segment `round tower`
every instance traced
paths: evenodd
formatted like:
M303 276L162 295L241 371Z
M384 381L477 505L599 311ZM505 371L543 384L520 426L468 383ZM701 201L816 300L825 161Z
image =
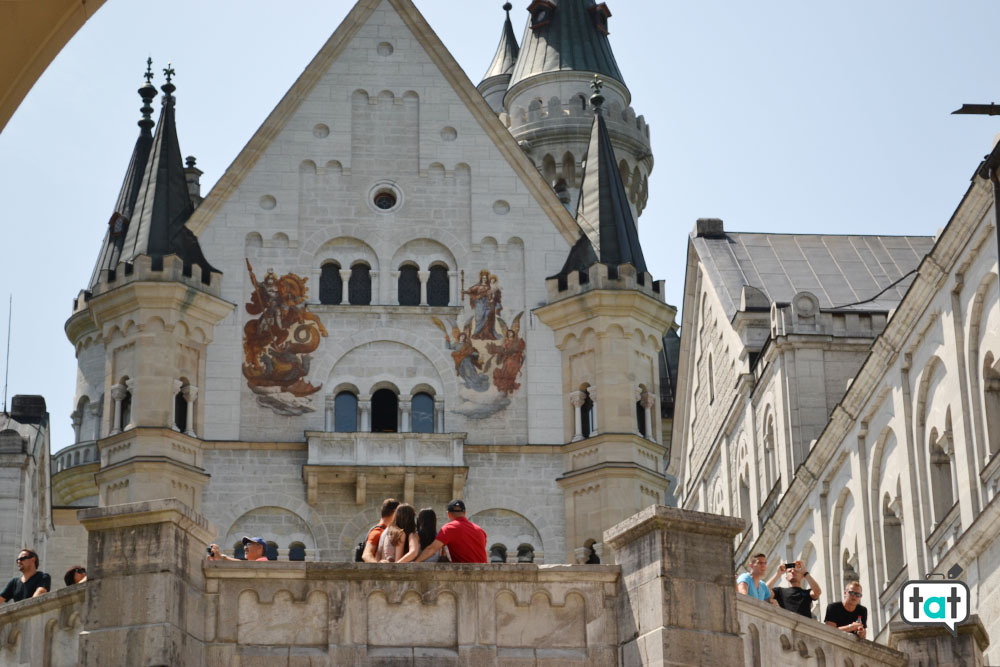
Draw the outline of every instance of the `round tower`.
M576 213L593 116L589 103L592 82L596 73L604 81L605 119L633 216L638 219L645 207L648 195L648 178L653 166L648 124L631 106L631 96L616 62L608 37L611 13L606 4L588 0L534 0L528 7L528 22L504 98L502 119L571 212Z

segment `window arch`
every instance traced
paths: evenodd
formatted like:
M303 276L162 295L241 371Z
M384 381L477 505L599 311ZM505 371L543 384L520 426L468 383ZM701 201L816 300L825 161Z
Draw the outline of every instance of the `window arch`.
M939 524L950 510L954 503L954 497L952 485L951 460L948 451L948 439L951 433L945 433L939 437L935 427L931 432L928 444L929 450L929 471L934 522Z
M342 304L343 290L342 277L340 272L341 268L339 263L333 261L322 264L321 270L319 292L320 304L337 305Z
M418 268L415 264L408 263L401 266L399 270L399 275L397 283L398 303L405 306L419 306L421 301L420 296L421 289L420 284Z
M517 554L517 563L534 563L535 551L533 546L526 543L518 545Z
M267 541L266 544L265 554L269 562L270 561L276 561L278 558L278 546L276 542L272 541Z
M177 431L184 432L188 431L188 412L190 408L186 394L189 390L190 384L186 378L181 378L175 385L176 391L174 398L174 425Z
M581 406L581 430L583 438L588 438L592 436L596 430L595 427L595 408L594 403L587 389L583 389L585 396L584 401Z
M448 268L441 264L435 264L430 267L430 273L427 285L427 303L431 306L447 306L450 302L450 285L448 272Z
M306 546L301 542L296 541L289 544L288 561L306 561Z
M769 493L777 482L778 478L778 467L774 421L773 415L768 415L765 425L764 442L765 470L767 493Z
M334 430L337 432L356 432L358 429L358 399L356 395L349 391L342 391L336 395L334 403Z
M506 563L507 559L507 549L505 545L501 544L493 544L489 550L489 563Z
M413 396L411 400L411 427L413 432L418 433L431 433L435 432L434 413L434 400L432 396L425 392L420 392Z
M371 283L371 270L369 265L363 262L358 262L351 267L351 274L349 280L349 303L352 305L370 305L372 288Z
M371 419L371 432L398 432L398 397L395 392L386 388L377 390L372 396L371 405L372 414Z

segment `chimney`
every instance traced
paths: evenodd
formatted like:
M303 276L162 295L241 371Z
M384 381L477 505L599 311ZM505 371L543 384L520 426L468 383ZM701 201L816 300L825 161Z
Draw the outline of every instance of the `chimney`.
M196 167L196 158L193 156L187 156L185 160L186 166L184 172L189 194L196 209L204 199L200 195L200 176L204 173Z

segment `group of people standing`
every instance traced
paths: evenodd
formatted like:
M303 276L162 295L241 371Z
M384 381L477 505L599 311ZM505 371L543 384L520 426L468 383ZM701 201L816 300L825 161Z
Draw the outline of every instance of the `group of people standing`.
M487 535L483 529L466 518L466 507L464 501L455 498L447 506L448 522L438 530L436 512L431 508L425 508L417 512L412 505L389 498L383 501L379 523L370 529L363 545L359 545L360 553L356 560L372 563L442 562L465 563L487 563Z
M748 572L737 576L737 592L778 606L812 619L812 603L820 597L822 591L817 581L812 578L801 560L790 563L780 563L772 576L764 583L763 578L768 568L766 554L760 553L752 556L748 565ZM839 630L856 635L861 639L866 639L868 611L860 602L863 595L860 582L855 580L846 582L842 600L827 605L823 623ZM787 586L774 587L783 575ZM810 588L803 588L802 583L807 583Z
M51 591L51 575L40 570L40 562L37 553L30 549L21 549L16 558L16 565L21 574L10 579L0 594L0 604L19 601L40 596ZM64 584L68 586L87 581L87 573L85 567L78 565L74 565L67 570L64 576Z

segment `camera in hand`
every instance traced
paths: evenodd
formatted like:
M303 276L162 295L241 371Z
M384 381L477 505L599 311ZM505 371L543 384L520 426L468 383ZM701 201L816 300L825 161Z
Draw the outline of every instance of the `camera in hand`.
M209 547L206 547L206 551L209 556L213 555L213 551L211 546L207 546Z
M787 569L794 569L796 566L797 565L793 562L788 562L790 563L785 563L786 570Z

